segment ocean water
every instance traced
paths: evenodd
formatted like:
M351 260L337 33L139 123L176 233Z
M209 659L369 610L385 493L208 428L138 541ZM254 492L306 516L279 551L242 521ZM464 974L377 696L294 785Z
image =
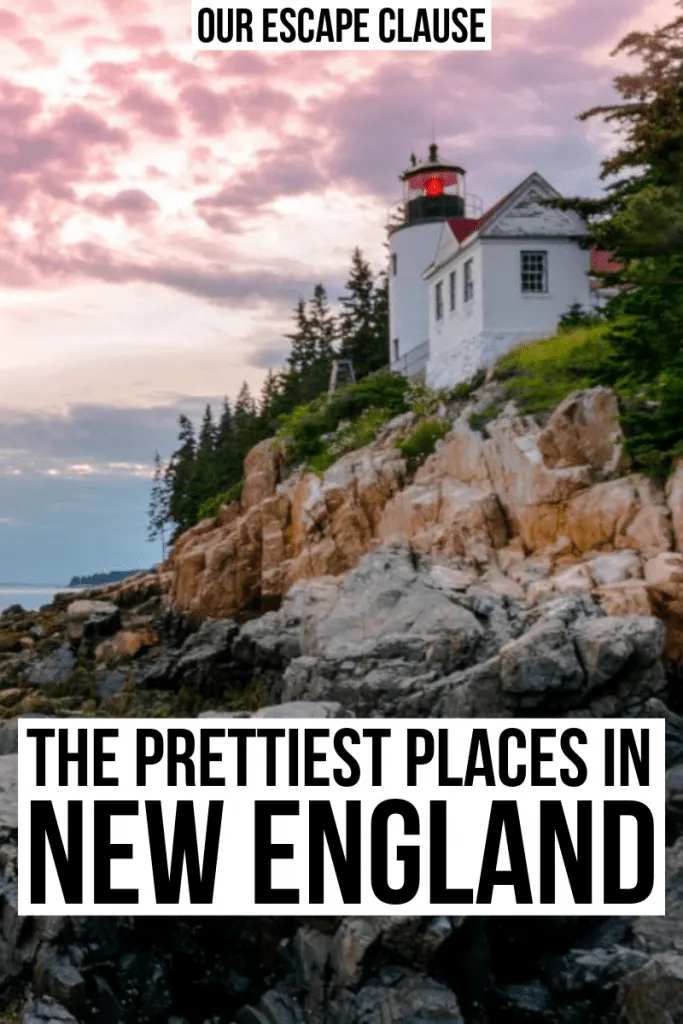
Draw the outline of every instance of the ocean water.
M34 610L45 604L49 604L58 591L66 590L69 588L54 588L20 585L10 585L0 584L0 612L12 605L19 604L26 610Z

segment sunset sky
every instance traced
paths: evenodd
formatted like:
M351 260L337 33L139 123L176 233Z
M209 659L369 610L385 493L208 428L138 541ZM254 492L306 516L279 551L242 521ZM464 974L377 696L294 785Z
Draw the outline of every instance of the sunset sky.
M291 307L321 279L336 300L355 244L379 267L386 215L400 196L398 177L412 151L425 155L434 124L441 154L468 169L468 188L488 205L536 169L564 194L596 194L599 163L611 142L600 122L579 123L575 114L615 96L610 85L617 66L608 53L627 31L671 21L675 11L669 0L494 0L492 52L287 54L191 52L188 0L16 0L0 11L0 333L0 581L66 584L71 574L150 565L160 553L146 542L145 516L153 451L171 454L179 410L198 416L205 401L235 395L243 378L257 391L267 368L282 365Z

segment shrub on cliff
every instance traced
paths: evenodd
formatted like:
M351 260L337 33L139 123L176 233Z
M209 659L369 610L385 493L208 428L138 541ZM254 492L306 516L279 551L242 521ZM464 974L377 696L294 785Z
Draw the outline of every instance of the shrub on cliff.
M449 421L441 419L427 419L417 424L409 434L397 442L396 446L405 456L410 472L415 472L428 456L434 452L437 441L441 440L449 431L452 425Z
M240 480L230 488L202 502L197 513L197 521L199 521L216 516L220 508L240 499L243 487L243 480Z
M318 458L330 449L331 436L344 421L355 422L368 410L381 410L382 416L373 418L377 429L390 417L406 411L407 407L405 399L410 387L405 379L386 372L381 372L330 394L324 394L308 404L299 407L281 419L278 435L287 441L287 454L290 464L295 465ZM367 417L364 426L369 426L373 421ZM361 443L368 444L373 438L368 437Z

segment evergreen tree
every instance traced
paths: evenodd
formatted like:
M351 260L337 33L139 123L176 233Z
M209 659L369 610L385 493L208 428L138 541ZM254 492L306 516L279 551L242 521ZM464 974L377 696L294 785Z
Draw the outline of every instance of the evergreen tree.
M301 397L304 402L310 401L328 388L332 363L335 353L335 345L337 326L335 318L331 312L326 291L322 283L315 285L313 296L308 305L308 321L314 342L314 353L312 361L302 375L301 386Z
M293 332L284 336L291 342L291 350L288 359L288 375L293 378L300 379L315 360L317 355L316 339L305 301L300 299L295 309L294 316L295 325Z
M262 386L259 402L259 416L265 433L273 433L277 427L276 420L278 412L278 405L282 390L282 380L281 375L277 375L269 368Z
M201 497L195 490L195 474L196 444L194 428L192 422L185 414L180 414L179 419L178 449L173 453L167 469L167 478L169 490L169 515L176 527L174 536L193 525Z
M352 360L357 379L384 366L388 360L388 348L383 330L375 316L381 312L381 304L377 304L375 283L371 267L358 248L353 251L350 274L346 284L346 291L341 298L342 311L339 319L340 357Z
M217 433L211 406L207 403L200 428L194 467L194 490L202 499L217 492L218 486L217 443Z
M237 397L234 409L234 422L236 454L239 458L240 468L240 478L243 460L249 450L261 439L260 432L260 425L257 405L246 382L243 382Z
M170 497L167 479L159 452L157 450L154 457L154 468L153 481L148 510L148 539L151 543L161 539L162 553L162 562L166 558L166 530L169 520L169 503Z
M225 397L216 430L215 458L216 470L216 493L225 491L241 478L241 467L236 445L237 445L232 411L230 407L229 400ZM204 495L208 497L213 495Z
M616 356L610 371L613 377L629 377L639 382L683 366L683 105L683 19L681 15L665 27L649 33L630 33L613 52L641 58L641 69L617 77L614 84L623 101L614 104L592 108L579 116L581 121L598 115L619 127L622 142L616 153L602 162L601 179L612 179L604 196L593 201L579 198L557 201L555 205L576 210L589 220L591 243L612 252L622 264L621 271L603 276L606 284L617 283L625 286L617 297L608 303L607 314L613 325L609 335ZM683 0L677 0L676 6L683 9Z

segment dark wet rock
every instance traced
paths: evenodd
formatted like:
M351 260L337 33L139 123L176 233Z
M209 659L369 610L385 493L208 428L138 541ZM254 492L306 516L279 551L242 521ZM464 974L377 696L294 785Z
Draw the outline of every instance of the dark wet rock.
M101 701L109 697L113 696L122 692L127 680L127 673L121 669L113 669L111 670L103 669L95 673L94 679L96 692Z
M34 983L37 990L48 994L68 1008L75 1009L84 1002L86 993L85 981L75 965L67 955L62 955L48 947L40 950L37 956L34 968Z
M108 601L81 599L70 602L67 608L67 635L72 642L77 642L83 639L87 644L94 645L104 639L113 635L121 626L121 614L117 605Z
M623 1024L677 1024L683 1020L683 956L673 953L664 953L654 957L623 980L620 991L619 1002Z
M32 686L53 686L64 682L72 673L76 665L76 656L69 645L64 644L44 659L35 664L28 674L27 682Z
M78 1020L64 1007L55 1000L49 997L35 1000L28 1005L22 1014L20 1024L79 1024Z
M662 630L655 618L608 618L589 595L564 595L529 606L516 597L495 593L397 549L378 549L343 579L314 579L297 584L276 611L244 623L197 619L165 609L158 595L124 603L93 613L92 603L72 618L73 646L65 639L67 600L43 613L14 612L5 628L35 639L35 647L2 656L0 670L8 680L0 715L40 710L53 715L80 713L224 717L336 719L357 715L429 717L607 714L666 718L668 793L667 916L662 918L465 918L404 916L327 918L19 918L16 908L16 722L0 723L0 1006L4 991L26 992L25 1020L31 1024L386 1024L615 1024L644 1024L663 990L670 1010L678 998L678 961L683 955L683 720L661 658ZM125 663L94 658L86 622L98 636L111 629L153 630L161 641Z
M198 693L205 696L219 696L231 679L231 663L232 645L239 632L239 627L230 620L206 620L197 631L186 639L172 668L172 679L177 688L181 686L189 686Z

